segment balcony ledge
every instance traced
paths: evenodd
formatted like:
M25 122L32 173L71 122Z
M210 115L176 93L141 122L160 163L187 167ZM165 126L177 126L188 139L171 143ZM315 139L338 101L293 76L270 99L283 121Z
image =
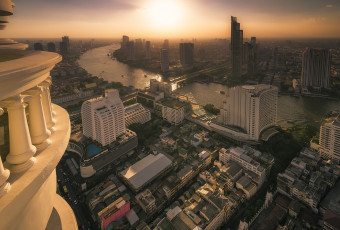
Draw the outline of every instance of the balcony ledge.
M56 113L55 118L56 122L55 126L55 131L49 138L52 142L52 144L42 151L35 154L36 161L34 165L25 172L11 175L8 181L11 185L10 191L2 197L0 199L0 214L1 218L0 225L0 229L41 229L41 227L45 228L54 206L54 202L59 200L56 193L56 176L55 169L68 145L70 134L70 125L69 116L66 110L56 105L52 105ZM40 222L35 225L34 221Z
M58 230L62 229L69 230L74 230L78 229L77 222L72 209L64 199L58 195L57 194L56 198L51 216L47 225L46 230Z
M14 96L31 88L39 84L49 76L51 70L56 64L62 60L61 56L58 54L53 52L35 51L27 51L23 52L24 56L20 58L4 62L0 62L0 101L7 98Z

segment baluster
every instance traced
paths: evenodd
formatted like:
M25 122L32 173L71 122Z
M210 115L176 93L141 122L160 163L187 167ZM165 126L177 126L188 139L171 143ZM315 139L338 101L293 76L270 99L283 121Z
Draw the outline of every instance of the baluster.
M35 163L36 159L33 157L36 151L36 146L32 145L31 138L27 122L25 110L26 104L25 102L33 98L29 96L20 95L12 97L1 102L1 106L7 107L8 114L9 130L10 147L10 151L6 158L5 166L13 173L19 173L25 171L31 167Z
M51 133L47 128L43 109L41 96L42 92L42 91L41 87L35 87L23 93L28 94L32 97L32 99L28 101L29 109L29 126L32 142L37 148L39 151L44 149L51 144L51 142L48 138L51 134Z

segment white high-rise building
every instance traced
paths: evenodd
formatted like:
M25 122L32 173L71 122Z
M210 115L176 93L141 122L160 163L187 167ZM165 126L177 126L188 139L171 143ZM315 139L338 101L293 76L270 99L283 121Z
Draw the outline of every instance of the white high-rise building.
M118 90L106 90L105 97L101 97L88 100L84 102L81 109L82 119L83 133L85 136L97 141L104 146L109 144L116 140L116 138L126 132L125 123L125 112L123 104L119 96Z
M302 87L306 87L323 88L329 88L330 73L330 69L331 55L328 49L315 49L307 48L303 54L301 82Z
M321 124L320 131L319 146L320 144L319 151L321 156L330 159L340 159L340 118L339 113L337 116L329 118Z
M277 112L277 98L278 90L276 87L268 85L257 85L253 86L248 85L231 88L228 93L226 104L225 102L221 111L222 119L224 124L237 130L241 133L247 134L249 139L254 140L258 140L262 131L276 124Z
M166 72L169 71L169 53L167 49L162 49L161 52L161 70L162 72Z

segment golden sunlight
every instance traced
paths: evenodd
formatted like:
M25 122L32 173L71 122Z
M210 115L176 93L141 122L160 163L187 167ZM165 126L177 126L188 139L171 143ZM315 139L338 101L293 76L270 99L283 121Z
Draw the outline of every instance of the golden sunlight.
M150 3L149 7L147 7L147 13L150 18L151 22L155 27L167 29L177 26L181 18L182 11L182 7L177 1L171 0L155 0L151 2Z

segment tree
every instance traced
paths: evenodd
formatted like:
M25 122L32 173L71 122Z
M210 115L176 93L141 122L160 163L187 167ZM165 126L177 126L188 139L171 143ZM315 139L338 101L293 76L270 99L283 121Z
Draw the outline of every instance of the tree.
M216 108L215 108L213 104L206 104L204 107L205 110L210 113L215 115L219 114L220 110Z

